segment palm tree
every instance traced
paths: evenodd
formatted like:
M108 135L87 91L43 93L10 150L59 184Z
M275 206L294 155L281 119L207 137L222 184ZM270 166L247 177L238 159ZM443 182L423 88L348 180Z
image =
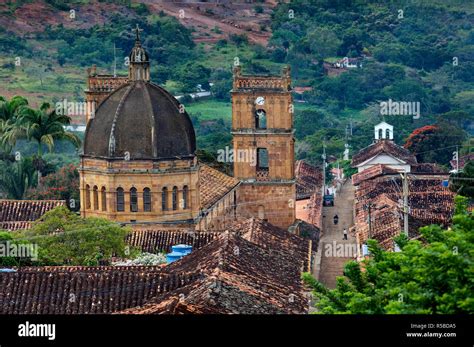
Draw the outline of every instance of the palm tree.
M38 144L38 157L41 158L43 153L42 147L43 143L47 145L49 152L54 148L54 141L58 139L67 140L77 147L79 146L81 142L78 136L65 130L64 126L70 124L70 118L65 115L59 115L53 109L51 112L49 103L43 103L38 110L29 109L21 115L18 119L17 125L24 131L24 136L29 140L35 140Z
M5 153L10 153L17 140L21 135L21 129L17 125L18 119L28 112L28 101L24 97L16 96L12 97L9 101L0 95L0 149Z
M24 97L16 96L12 97L9 101L4 97L0 96L0 119L5 120L11 120L15 121L17 117L22 110L28 105L28 101Z
M35 182L35 169L33 166L31 158L23 158L14 162L4 161L0 161L0 183L0 190L7 193L8 198L17 199L22 199L24 196L28 188L34 186Z

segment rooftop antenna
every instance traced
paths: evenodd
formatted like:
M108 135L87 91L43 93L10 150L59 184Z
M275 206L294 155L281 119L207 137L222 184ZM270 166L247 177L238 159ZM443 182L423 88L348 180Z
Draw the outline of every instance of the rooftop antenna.
M114 61L113 72L113 76L116 77L116 46L114 41Z

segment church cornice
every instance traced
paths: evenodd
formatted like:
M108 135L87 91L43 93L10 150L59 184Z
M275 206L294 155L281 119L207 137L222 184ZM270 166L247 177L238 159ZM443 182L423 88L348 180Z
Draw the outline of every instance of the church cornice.
M272 135L276 135L274 134L283 135L290 135L294 134L294 129L284 129L280 128L268 129L261 130L263 129L242 128L238 129L240 130L233 129L231 132L232 135L267 135L265 134Z

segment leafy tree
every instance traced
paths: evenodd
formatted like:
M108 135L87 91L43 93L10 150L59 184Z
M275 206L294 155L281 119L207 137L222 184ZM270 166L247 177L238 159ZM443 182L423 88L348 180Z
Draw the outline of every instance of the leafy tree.
M33 252L34 250L28 242L19 240L15 240L12 232L4 231L0 230L0 246L6 248L4 249L9 249L11 245L23 246L25 249L30 248ZM12 267L14 266L18 267L24 265L32 265L32 259L24 257L16 257L9 255L11 256L4 256L0 257L0 266L8 267Z
M0 190L1 190L7 193L8 198L15 199L23 199L24 196L29 188L35 186L37 178L32 158L22 157L21 159L13 162L7 161L0 161Z
M443 165L447 165L452 158L452 153L455 149L455 145L461 145L466 136L463 130L453 125L440 123L438 124L421 127L413 131L408 138L404 146L415 154L419 162L436 163Z
M232 88L232 81L230 80L224 80L220 81L215 81L211 88L211 91L213 95L217 100L230 101L230 92Z
M15 240L34 242L38 245L38 265L78 265L91 266L110 261L112 256L125 257L128 249L125 243L125 238L130 229L121 227L117 223L101 218L82 218L64 207L60 206L46 213L36 222L30 230L23 230L15 234Z
M353 168L351 165L351 160L340 160L338 161L340 169L343 169L343 172L345 177L350 179L352 176L352 175L357 173L357 168ZM337 168L337 163L335 163L331 165L331 168Z
M40 185L36 188L31 188L27 191L26 195L28 199L41 200L65 200L69 202L72 198L76 202L74 210L79 210L79 173L76 166L71 163L55 172L41 178Z
M254 8L255 13L258 14L262 14L264 11L263 7L260 5L256 5Z
M460 92L454 96L454 102L457 107L462 110L471 114L472 115L474 115L474 90L466 90L468 91L464 91Z
M460 128L466 129L470 129L474 127L474 113L471 114L467 112L463 111L451 111L437 116L438 122L444 122L452 124Z
M307 39L309 42L309 46L315 58L319 59L323 59L329 57L335 56L338 48L341 42L336 35L333 30L326 28L317 28L307 34Z
M347 263L344 270L345 277L338 277L336 290L329 290L307 273L303 275L304 282L312 288L319 313L334 314L439 314L474 313L474 299L472 295L474 288L474 262L472 249L474 245L474 217L472 212L467 212L467 198L456 196L456 214L453 218L453 225L448 231L437 225L433 225L420 228L423 240L407 240L403 234L395 240L400 248L401 252L391 252L383 250L375 240L368 240L369 251L371 256L360 263L353 261Z
M454 174L450 177L450 184L449 186L452 191L467 197L474 199L474 161L468 161L465 165L462 171L458 173Z
M280 47L278 47L274 49L271 54L271 58L274 62L281 63L285 62L285 59L287 54L286 50Z
M182 91L187 93L191 92L195 92L199 83L205 90L209 86L210 70L201 64L193 63L190 62L184 65L179 69L174 79L179 80L182 86Z
M230 34L229 37L230 41L234 43L238 46L240 46L248 43L248 38L246 34Z
M113 265L118 266L154 266L168 263L166 260L166 255L163 253L154 254L152 253L143 252L138 254L136 258L125 261L121 261L113 264Z

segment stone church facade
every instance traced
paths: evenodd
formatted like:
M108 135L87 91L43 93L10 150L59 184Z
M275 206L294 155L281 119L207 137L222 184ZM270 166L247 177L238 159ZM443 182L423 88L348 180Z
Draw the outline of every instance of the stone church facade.
M234 176L242 182L239 191L238 207L239 215L251 217L256 216L262 219L266 219L276 226L287 228L295 221L295 200L296 194L295 185L293 119L290 72L288 68L284 70L283 76L246 76L241 74L241 70L238 66L234 71L234 75L232 95L232 128L234 155ZM240 160L239 153L254 153L256 157L256 162Z
M256 166L234 158L234 178L199 162L195 154L196 144L194 129L190 118L180 103L164 89L150 81L150 60L146 51L143 47L137 30L135 44L129 56L130 65L128 77L97 75L95 69L89 70L88 87L85 100L98 103L97 111L88 117L80 169L81 216L86 217L102 217L141 228L151 225L166 228L194 230L219 230L236 221L254 216L264 219L277 226L287 228L295 222L294 140L293 135L292 102L289 69L285 70L282 76L247 76L241 74L240 68L235 68L232 95L232 130L234 151L254 151L257 156Z

